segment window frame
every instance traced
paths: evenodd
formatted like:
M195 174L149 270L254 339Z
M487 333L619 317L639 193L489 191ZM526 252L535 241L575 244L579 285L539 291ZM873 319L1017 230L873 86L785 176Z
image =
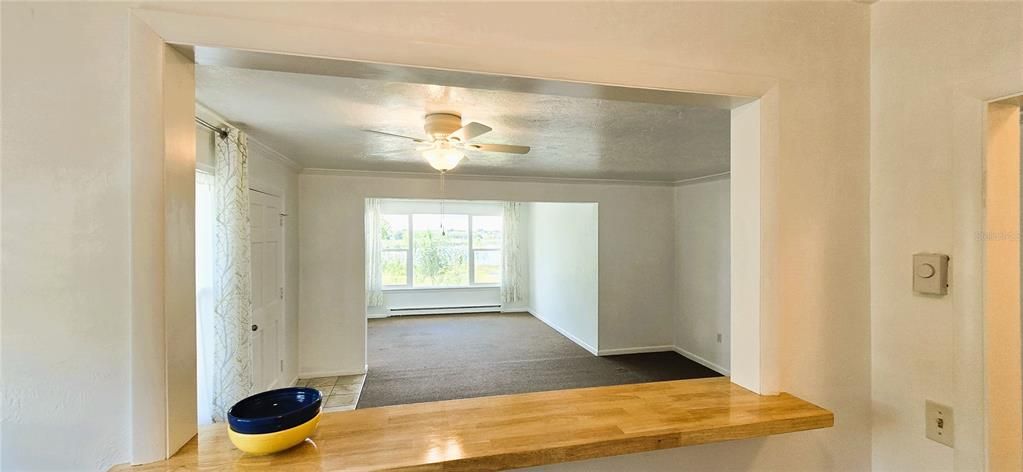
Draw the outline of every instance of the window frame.
M447 214L454 215L466 215L468 222L467 232L468 246L468 285L436 286L426 286L418 287L414 285L414 260L415 246L414 242L415 232L413 225L413 217L417 214L431 214L430 212L409 212L396 213L381 213L381 216L403 216L407 218L408 232L407 245L405 249L391 248L382 248L381 253L405 251L406 255L406 283L402 285L388 285L381 283L382 291L467 289L482 288L500 288L503 283L476 283L475 255L476 251L499 252L503 251L504 247L490 248L474 248L474 229L473 222L475 217L482 216L500 216L502 215L479 215L468 212L453 212ZM504 229L502 223L502 238Z
M473 221L478 217L494 216L503 217L503 215L478 215L468 214L469 224L468 228L469 232L469 274L470 286L483 286L500 287L503 282L503 276L501 281L495 284L476 284L476 271L475 260L477 251L484 252L496 252L500 254L504 249L503 242L495 248L490 247L482 248L474 248L474 241L475 238ZM502 241L504 234L504 227L502 222L501 229Z
M406 281L404 285L385 285L381 279L381 286L383 290L409 288L413 287L413 277L412 273L413 259L413 242L412 213L407 214L386 214L389 216L405 216L407 223L407 244L404 249L390 248L381 248L381 259L384 253L393 252L405 252L406 256Z

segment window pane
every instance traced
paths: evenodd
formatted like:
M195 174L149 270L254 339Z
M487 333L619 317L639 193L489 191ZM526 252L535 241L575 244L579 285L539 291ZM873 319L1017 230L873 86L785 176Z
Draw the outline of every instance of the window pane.
M413 286L463 286L469 284L468 267L468 215L415 214L413 218L413 238L414 250L413 273Z
M407 251L382 251L382 271L383 285L388 286L401 285L403 286L407 284Z
M500 249L502 245L502 235L503 217L499 216L473 216L473 244L474 248Z
M496 250L474 250L475 284L500 284L501 280L501 252Z
M381 215L381 238L383 243L382 247L385 249L408 249L409 234L408 233L408 215Z

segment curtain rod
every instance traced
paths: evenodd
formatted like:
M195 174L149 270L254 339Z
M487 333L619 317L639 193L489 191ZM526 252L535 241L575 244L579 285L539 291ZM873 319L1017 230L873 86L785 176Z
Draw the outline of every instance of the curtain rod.
M229 134L226 130L217 127L209 123L201 118L197 116L194 118L196 123L216 133L221 139L225 138Z

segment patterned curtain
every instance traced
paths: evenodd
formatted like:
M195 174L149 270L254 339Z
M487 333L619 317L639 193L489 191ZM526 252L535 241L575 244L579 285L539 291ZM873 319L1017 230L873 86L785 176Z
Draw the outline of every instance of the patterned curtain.
M527 278L526 259L527 255L523 246L522 223L522 203L516 202L505 202L503 213L502 273L501 292L502 304L506 307L525 302L527 298L527 288L528 282Z
M365 202L365 235L366 253L365 257L366 277L366 307L379 307L384 305L384 298L382 288L382 254L380 199L367 198Z
M214 341L213 358L212 414L214 422L226 422L227 411L238 401L251 394L253 386L250 343L252 318L251 310L249 192L246 135L236 129L230 128L226 137L217 137L215 147L214 206L216 214L215 225L214 269L215 277Z

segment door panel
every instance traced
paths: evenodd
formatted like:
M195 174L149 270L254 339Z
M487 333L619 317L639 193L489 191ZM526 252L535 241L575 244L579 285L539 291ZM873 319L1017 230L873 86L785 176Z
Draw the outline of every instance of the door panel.
M253 322L258 328L252 332L253 379L256 392L275 388L281 384L281 331L283 311L282 298L283 294L282 233L281 201L280 197L252 190L250 194L250 207Z

